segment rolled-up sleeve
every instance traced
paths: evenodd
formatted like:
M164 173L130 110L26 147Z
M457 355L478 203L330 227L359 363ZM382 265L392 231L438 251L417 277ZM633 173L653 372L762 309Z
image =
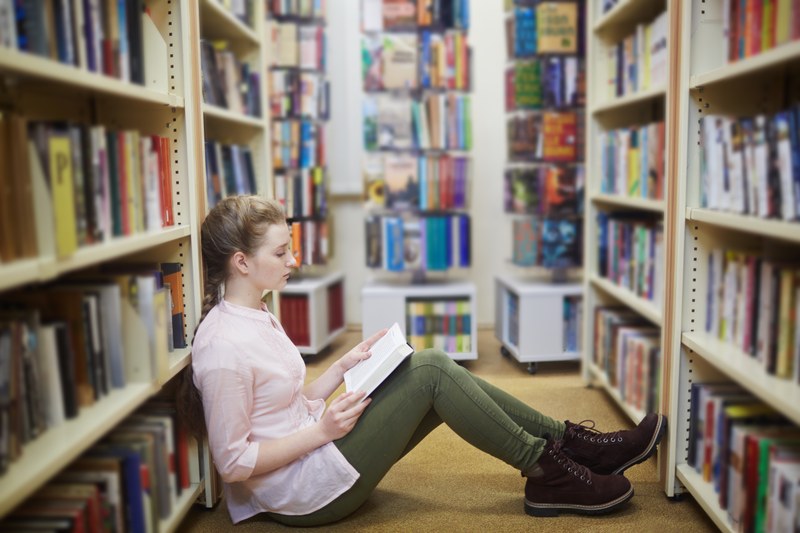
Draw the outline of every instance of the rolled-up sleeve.
M236 364L235 348L222 340L216 340L202 348L194 356L200 368L195 370L195 384L201 392L210 448L215 465L223 480L228 483L243 481L251 477L258 457L259 443L251 441L252 435L250 417L253 405L253 378L249 365Z

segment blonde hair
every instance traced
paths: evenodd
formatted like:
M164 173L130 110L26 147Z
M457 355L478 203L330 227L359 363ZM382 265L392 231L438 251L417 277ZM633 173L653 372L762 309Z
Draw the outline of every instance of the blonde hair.
M228 267L230 256L240 251L248 255L253 255L263 241L264 236L271 225L286 224L286 219L282 206L275 201L252 195L229 196L222 200L209 211L201 226L201 243L204 284L204 296L201 314L195 332L210 310L219 303L221 290L229 275ZM193 381L193 373L191 363L182 373L178 389L178 408L185 425L196 436L200 437L206 435L206 429L201 396Z

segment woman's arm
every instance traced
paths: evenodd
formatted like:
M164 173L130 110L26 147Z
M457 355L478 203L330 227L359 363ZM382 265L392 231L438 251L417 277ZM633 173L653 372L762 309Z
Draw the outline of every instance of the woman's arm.
M362 360L367 358L371 355L369 351L372 345L386 333L388 329L383 329L374 334L369 338L360 343L334 363L321 375L318 378L304 386L304 395L309 399L326 399L342 384L344 373Z

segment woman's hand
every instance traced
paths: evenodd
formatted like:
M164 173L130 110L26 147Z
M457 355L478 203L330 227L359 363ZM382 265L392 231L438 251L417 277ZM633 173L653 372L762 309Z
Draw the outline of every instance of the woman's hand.
M363 360L371 356L370 349L373 344L384 335L385 335L388 329L382 329L357 345L343 356L338 362L342 371L345 372Z
M369 404L371 399L367 398L361 401L365 397L365 392L345 392L333 400L331 404L325 411L320 421L320 427L324 435L331 441L341 438L348 434L354 427L359 418Z

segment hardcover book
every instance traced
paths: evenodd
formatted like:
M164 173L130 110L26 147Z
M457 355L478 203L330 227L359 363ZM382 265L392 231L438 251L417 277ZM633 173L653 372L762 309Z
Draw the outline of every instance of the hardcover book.
M412 354L414 350L408 343L398 324L394 323L385 334L371 346L370 351L372 355L368 358L364 359L343 374L347 392L357 391L366 393L365 397L371 394L400 364L404 359Z

